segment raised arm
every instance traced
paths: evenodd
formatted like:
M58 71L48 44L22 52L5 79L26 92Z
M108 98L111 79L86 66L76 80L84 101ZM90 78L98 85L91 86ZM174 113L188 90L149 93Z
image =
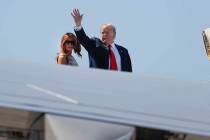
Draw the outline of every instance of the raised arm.
M76 34L77 38L85 49L89 52L91 52L96 46L96 45L95 41L87 36L83 28L82 29L81 21L82 23L83 14L80 14L79 10L78 9L74 9L71 13L72 16L74 20L76 27L75 26L74 30Z

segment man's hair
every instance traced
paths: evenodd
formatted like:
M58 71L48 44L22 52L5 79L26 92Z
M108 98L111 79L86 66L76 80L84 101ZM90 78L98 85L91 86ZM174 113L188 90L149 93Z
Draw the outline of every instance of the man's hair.
M109 23L105 24L102 24L101 27L103 26L107 26L112 27L114 33L116 34L116 27L113 25Z

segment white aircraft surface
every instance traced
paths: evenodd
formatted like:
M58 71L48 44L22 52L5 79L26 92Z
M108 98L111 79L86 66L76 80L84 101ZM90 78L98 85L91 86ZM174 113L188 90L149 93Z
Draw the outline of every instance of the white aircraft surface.
M210 139L210 85L209 81L187 81L150 77L136 75L131 73L115 72L103 70L83 68L59 65L44 65L25 62L6 61L0 60L0 132L0 138L7 140L13 139L16 137L24 139L28 139L65 140L70 139L111 140L118 139L116 140L136 139L135 136L142 135L145 129L159 130L168 134L173 134L173 137L167 139L206 139Z

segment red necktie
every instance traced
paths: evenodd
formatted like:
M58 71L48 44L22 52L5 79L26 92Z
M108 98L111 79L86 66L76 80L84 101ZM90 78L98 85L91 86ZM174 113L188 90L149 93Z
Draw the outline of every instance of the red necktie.
M110 70L118 70L115 56L111 48L113 46L109 45L108 44L109 51L110 65Z

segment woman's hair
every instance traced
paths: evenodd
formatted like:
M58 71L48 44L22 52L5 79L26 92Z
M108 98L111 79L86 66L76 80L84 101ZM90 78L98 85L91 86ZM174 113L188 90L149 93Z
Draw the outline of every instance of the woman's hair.
M66 48L65 50L64 44L67 40L72 39L70 40L74 41L74 45L73 49L76 54L81 57L82 56L80 52L81 52L81 46L79 41L78 41L76 36L72 33L71 33L67 32L69 33L64 34L62 38L61 39L61 47L60 45L61 53L62 51L65 55L67 53Z

